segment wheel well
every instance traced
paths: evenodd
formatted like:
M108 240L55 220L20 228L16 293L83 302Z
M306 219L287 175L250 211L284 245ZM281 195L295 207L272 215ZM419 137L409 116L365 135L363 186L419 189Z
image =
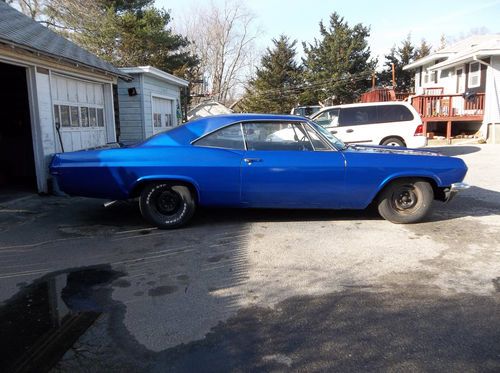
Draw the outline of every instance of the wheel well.
M430 177L400 177L392 179L385 184L383 188L381 188L374 198L372 202L376 202L383 191L390 185L394 182L404 180L419 181L423 181L428 182L431 186L433 190L434 198L436 200L444 200L445 197L443 189L439 187L434 179Z
M134 187L130 194L130 198L135 198L140 196L141 192L145 186L152 183L163 182L175 183L177 185L182 185L187 187L190 191L195 199L196 203L198 203L198 199L199 197L197 188L191 183L184 180L172 179L150 179L144 180L138 182Z
M404 140L401 136L393 135L389 136L387 136L380 141L380 145L381 145L387 140L392 138L400 140L404 145L405 146L406 146L406 142Z

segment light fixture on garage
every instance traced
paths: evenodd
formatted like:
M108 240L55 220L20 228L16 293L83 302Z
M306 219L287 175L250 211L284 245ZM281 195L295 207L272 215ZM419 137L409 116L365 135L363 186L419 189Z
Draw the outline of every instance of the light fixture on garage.
M130 87L132 88L128 88L128 95L131 96L135 96L137 95L137 91L135 87Z

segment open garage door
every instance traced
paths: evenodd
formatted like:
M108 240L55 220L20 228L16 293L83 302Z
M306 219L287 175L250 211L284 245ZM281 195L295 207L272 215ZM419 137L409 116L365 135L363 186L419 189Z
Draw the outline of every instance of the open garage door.
M24 191L36 191L36 175L34 157L27 83L27 75L26 68L3 63L0 63L0 80L2 84L0 91L0 111L1 115L0 124L0 192Z

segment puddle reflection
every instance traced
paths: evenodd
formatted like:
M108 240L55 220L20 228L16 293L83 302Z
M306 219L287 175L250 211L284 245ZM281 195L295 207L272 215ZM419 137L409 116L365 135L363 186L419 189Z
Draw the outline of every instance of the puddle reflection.
M2 335L0 342L0 366L3 372L45 372L50 370L85 331L90 327L103 311L99 303L98 290L104 288L113 281L125 274L111 270L110 265L96 266L49 274L24 287L10 299L0 304L0 328Z

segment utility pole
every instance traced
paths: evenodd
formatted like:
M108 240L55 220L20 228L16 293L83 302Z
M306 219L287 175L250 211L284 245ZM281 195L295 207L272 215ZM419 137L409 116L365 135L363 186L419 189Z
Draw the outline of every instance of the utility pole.
M392 81L393 89L397 88L396 87L396 81L395 68L395 64L393 63L391 63L392 69Z
M372 74L372 90L376 89L375 88L376 82L376 75L374 71Z

